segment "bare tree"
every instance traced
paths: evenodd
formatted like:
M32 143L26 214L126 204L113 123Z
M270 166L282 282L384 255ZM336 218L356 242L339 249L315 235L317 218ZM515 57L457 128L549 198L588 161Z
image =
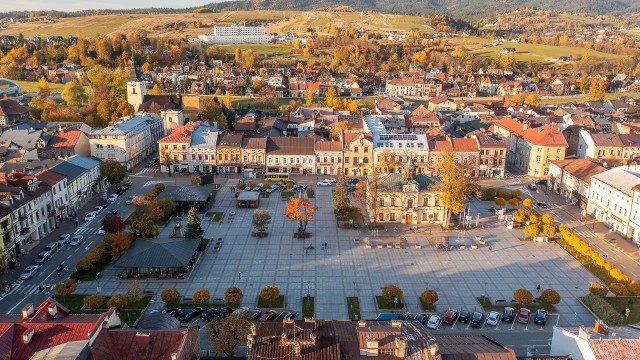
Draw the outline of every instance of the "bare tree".
M268 210L262 210L258 209L254 211L253 219L252 223L258 232L263 232L267 230L268 225L271 221L271 217Z
M235 314L230 314L228 317L214 319L207 326L207 334L208 342L217 350L222 352L229 357L235 356L237 350L240 344L245 342L250 331L251 323L243 316Z
M387 173L394 173L399 164L400 164L399 157L393 150L387 149L383 149L379 154L380 162L384 167Z
M166 166L168 170L168 174L170 178L171 175L171 164L173 163L173 159L171 158L171 154L169 150L167 149L162 149L161 154L161 164Z
M367 177L356 185L356 190L354 194L354 197L365 209L369 215L370 219L373 218L373 223L377 223L378 219L379 205L379 196L382 192L378 182L378 178L371 176L372 177Z

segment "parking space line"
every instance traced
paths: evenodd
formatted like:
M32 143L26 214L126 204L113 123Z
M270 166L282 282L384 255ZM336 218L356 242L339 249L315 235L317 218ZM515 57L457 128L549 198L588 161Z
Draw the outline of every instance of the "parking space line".
M487 320L485 319L480 329L483 330L487 322Z
M469 330L470 328L471 322L469 321L467 325L466 330Z
M511 328L510 329L510 330L514 330L513 329L515 325L516 321L515 320L512 324Z
M502 322L500 318L496 326L495 330L498 330L501 323Z
M527 331L528 329L529 324L527 321L527 324L524 330Z

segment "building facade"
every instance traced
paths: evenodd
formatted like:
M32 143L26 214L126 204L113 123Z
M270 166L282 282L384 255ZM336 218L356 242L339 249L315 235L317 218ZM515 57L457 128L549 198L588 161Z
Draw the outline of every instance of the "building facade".
M267 138L266 157L266 169L268 173L314 174L316 169L315 142L314 138L306 137L301 138L287 137Z
M213 33L208 35L198 35L199 40L206 44L250 44L269 43L271 40L271 36L265 34L265 27L239 26L234 25L232 26L213 26Z
M317 170L316 171L317 174L332 175L343 174L343 144L339 141L317 141L315 144L315 150Z
M351 131L346 131L341 134L341 140L344 147L343 154L343 163L344 175L355 176L365 176L373 174L374 168L373 150L374 146L372 135L369 133L363 133Z

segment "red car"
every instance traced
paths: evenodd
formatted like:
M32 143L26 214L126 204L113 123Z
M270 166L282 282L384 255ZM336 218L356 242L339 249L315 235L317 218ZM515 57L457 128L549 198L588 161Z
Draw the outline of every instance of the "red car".
M524 324L528 324L529 319L530 315L530 310L526 308L521 308L518 315L517 322Z
M272 310L267 310L269 311L264 312L260 318L259 320L261 321L265 321L272 320L276 318L278 314L276 311Z
M458 313L456 310L450 309L444 313L442 320L442 323L450 325L454 324L458 317Z

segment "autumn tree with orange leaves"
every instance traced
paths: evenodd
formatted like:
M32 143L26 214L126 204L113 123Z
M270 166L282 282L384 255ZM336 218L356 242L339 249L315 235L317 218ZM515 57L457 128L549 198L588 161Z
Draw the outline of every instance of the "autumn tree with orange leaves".
M308 222L314 220L314 215L317 207L313 205L311 201L308 199L297 198L295 197L289 201L286 208L285 215L288 219L295 221L299 221L298 232L301 233L305 233L307 228Z

